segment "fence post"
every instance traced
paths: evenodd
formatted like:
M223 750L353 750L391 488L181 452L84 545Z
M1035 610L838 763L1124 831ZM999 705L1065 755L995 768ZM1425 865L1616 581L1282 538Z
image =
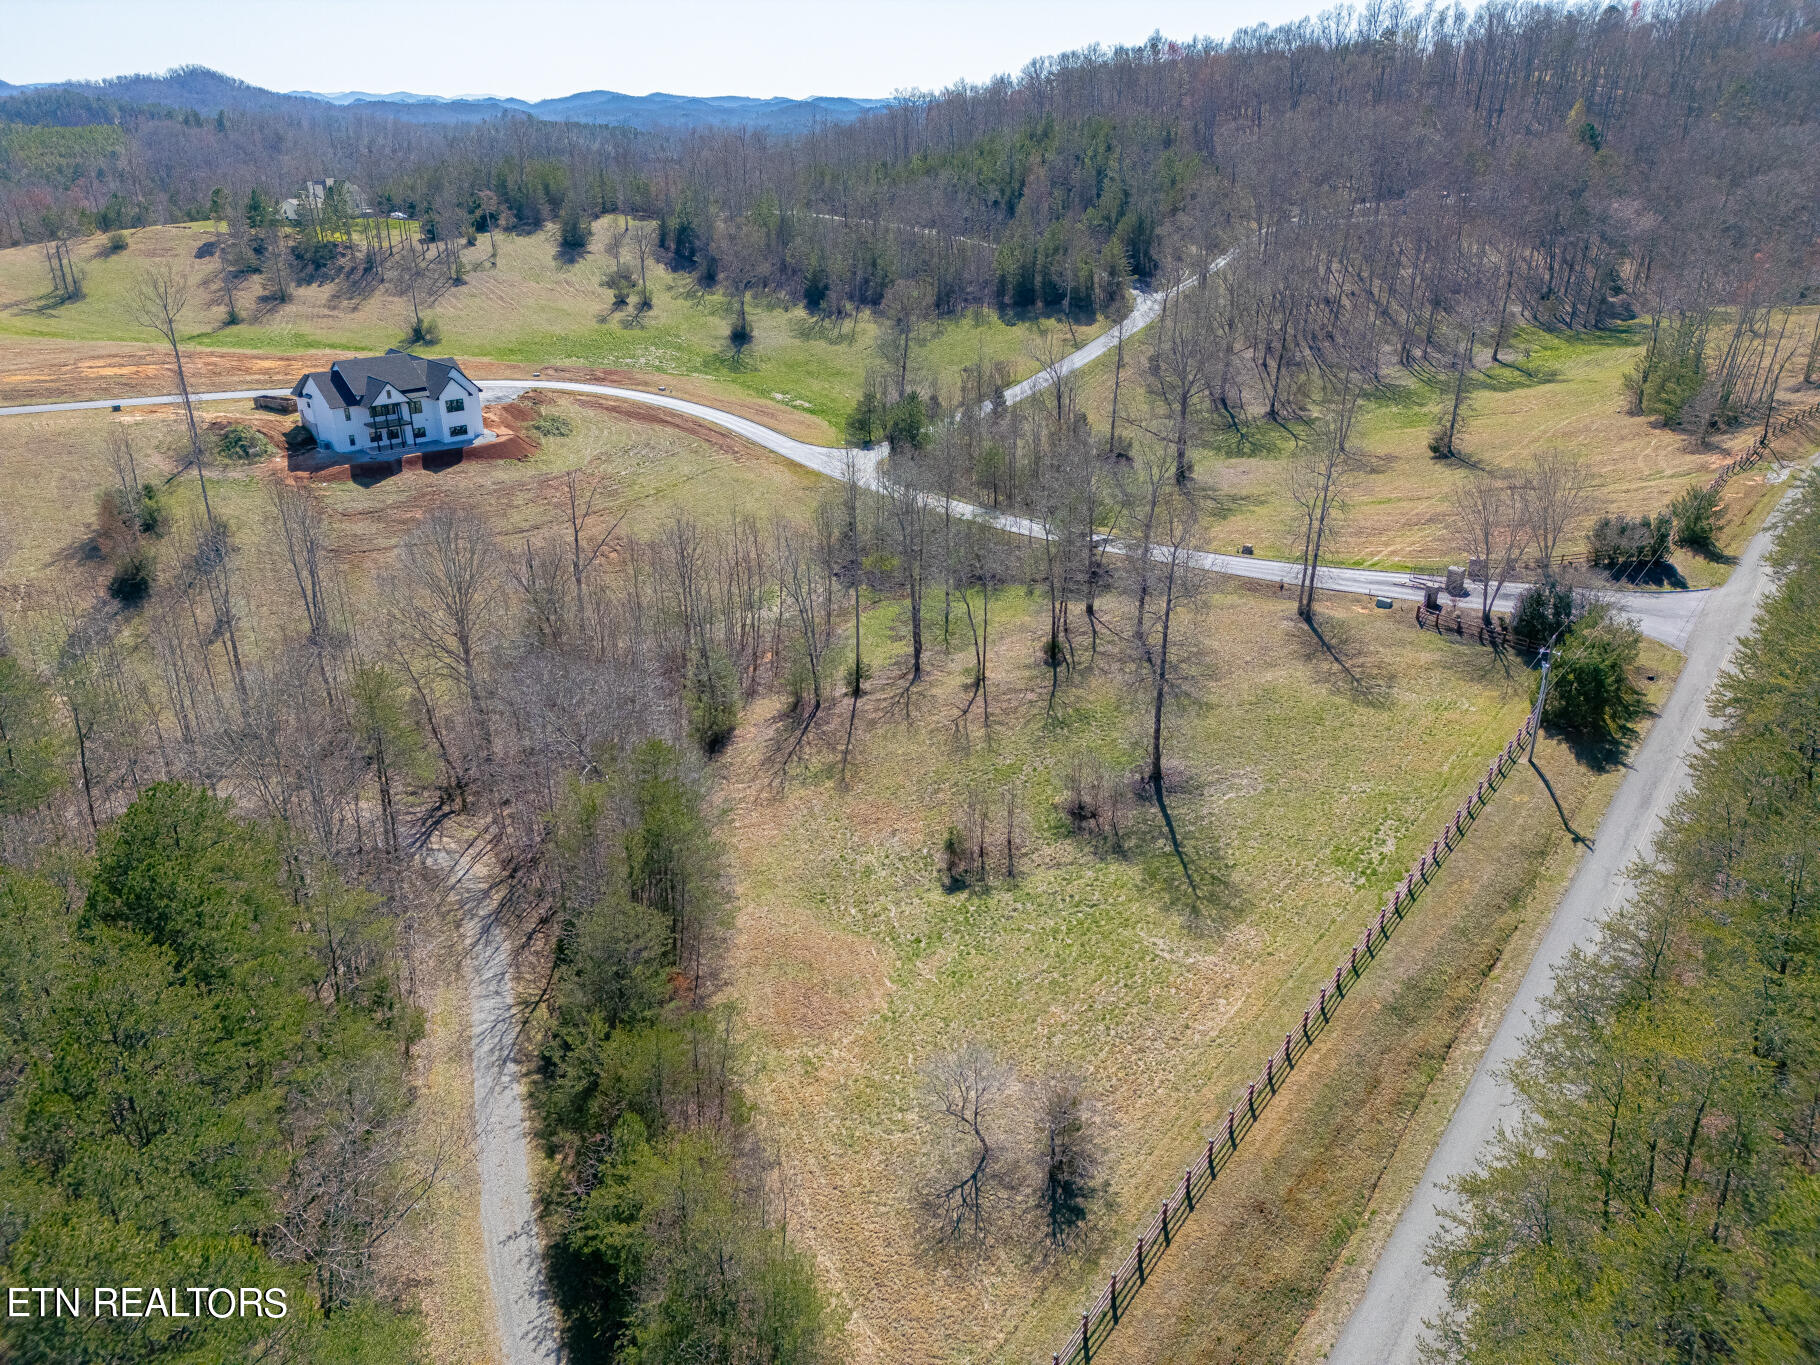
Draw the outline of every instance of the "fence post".
M1113 1323L1117 1324L1119 1320L1119 1314L1117 1302L1117 1275L1116 1271L1109 1276L1109 1306Z
M1275 1090L1274 1075L1274 1053L1267 1058L1266 1067L1266 1080L1268 1088L1273 1095Z
M1335 974L1334 991L1343 999L1344 994L1342 982L1343 967L1336 967Z
M1305 1044L1310 1046L1312 1041L1310 1033L1310 1018L1311 1010L1305 1010L1302 1019L1302 1030Z
M1248 1112L1255 1123L1256 1118L1255 1097L1255 1081L1248 1083L1248 1093L1247 1097L1248 1107Z
M1192 1164L1185 1169L1183 1184L1183 1200L1188 1211L1192 1212L1194 1207L1192 1188Z
M1138 1280L1140 1285L1145 1282L1144 1249L1144 1239L1141 1235L1136 1241L1136 1259Z
M1171 1241L1169 1225L1169 1213L1170 1205L1168 1200L1164 1199L1161 1204L1160 1221L1164 1243L1167 1247Z
M1217 1177L1215 1162L1215 1142L1212 1138L1207 1141L1207 1161L1210 1185Z
M1293 1069L1293 1059L1291 1055L1291 1051L1293 1031L1285 1033L1284 1052L1285 1066Z
M1233 1149L1236 1150L1235 1109L1229 1109L1228 1122L1228 1139Z
M1090 1360L1089 1336L1089 1315L1086 1311L1081 1314L1081 1350L1083 1363Z

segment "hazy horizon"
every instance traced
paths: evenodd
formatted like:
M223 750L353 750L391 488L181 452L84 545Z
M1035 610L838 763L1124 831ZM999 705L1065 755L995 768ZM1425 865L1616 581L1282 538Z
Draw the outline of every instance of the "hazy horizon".
M386 25L386 13L357 0L318 0L306 10L275 0L240 0L237 24L223 24L220 0L13 0L0 79L18 85L96 80L196 64L275 91L407 93L455 98L476 93L534 101L600 88L636 95L883 98L907 89L936 90L1018 71L1033 58L1089 46L1135 45L1157 30L1178 41L1296 19L1316 9L1305 0L1162 0L1122 7L1072 0L879 0L863 7L831 0L741 4L728 0L705 0L690 11L696 22L674 36L651 30L648 11L627 5L525 0L505 11L477 0L451 0L426 13L445 18L472 41L437 41L433 61L417 66L394 45L336 36L339 27L363 33ZM289 32L297 33L299 60L281 48Z

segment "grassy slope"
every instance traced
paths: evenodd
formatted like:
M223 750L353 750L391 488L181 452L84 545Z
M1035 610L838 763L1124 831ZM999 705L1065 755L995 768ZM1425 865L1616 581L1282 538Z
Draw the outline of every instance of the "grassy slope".
M818 490L813 476L710 429L701 433L606 415L596 407L564 400L551 405L575 418L575 435L549 439L529 461L464 464L444 472L403 474L367 488L348 482L319 484L340 564L348 572L357 610L370 613L383 599L370 590L391 549L429 507L464 505L489 517L508 549L557 525L563 474L579 466L608 479L607 519L626 513L622 533L650 533L677 511L714 523L734 511L761 517L802 504ZM176 409L136 409L124 414L84 412L0 420L0 590L0 603L15 647L55 649L56 619L106 605L103 566L87 554L97 492L112 480L105 453L110 428L123 425L132 435L144 479L160 481L177 468L185 431ZM420 1141L443 1152L450 1177L427 1202L396 1255L404 1281L420 1287L433 1358L440 1365L474 1365L497 1355L481 1238L473 1212L478 1195L471 1148L472 1078L466 1055L467 1001L460 987L447 984L431 988L427 1035L420 1047ZM276 608L294 591L280 551L267 489L279 470L273 465L211 471L211 502L233 529L245 646L255 649ZM436 942L425 979L455 981L458 943ZM200 508L193 474L171 483L167 500L176 519ZM204 412L245 413L245 404L206 405Z
M1593 513L1568 535L1568 550L1579 552L1592 515L1604 512L1654 514L1691 483L1708 481L1729 458L1750 446L1754 430L1736 431L1704 448L1653 419L1629 415L1621 380L1640 355L1644 337L1640 324L1603 333L1564 336L1524 330L1504 355L1511 363L1482 372L1470 385L1461 445L1480 467L1512 470L1541 449L1561 449L1585 464L1591 486ZM1330 555L1333 562L1372 567L1427 568L1463 561L1463 548L1450 540L1450 498L1471 469L1457 461L1437 461L1427 449L1428 436L1452 398L1446 375L1436 383L1413 381L1377 392L1362 403L1353 435L1367 466L1350 484ZM1195 456L1197 472L1219 490L1222 512L1207 533L1208 547L1229 552L1249 542L1260 556L1295 559L1301 544L1285 485L1285 463L1295 444L1284 428L1257 422L1242 445L1228 433L1209 432ZM1727 491L1725 549L1736 551L1768 508L1760 471L1734 482ZM1089 368L1081 400L1101 423L1109 409L1112 362L1103 359ZM1726 568L1680 550L1675 560L1694 587L1722 581ZM1141 401L1141 349L1128 363L1120 402L1124 415ZM1782 397L1789 404L1811 403L1820 393L1798 388L1799 365L1786 374ZM1784 453L1812 450L1796 433L1781 445Z
M729 302L654 264L646 267L656 306L640 326L615 311L599 278L613 267L613 242L620 219L610 216L595 224L595 247L573 265L557 259L554 228L530 236L500 236L498 267L491 266L485 237L463 253L468 279L426 305L444 327L437 352L534 366L561 363L698 377L715 389L819 419L822 439L832 440L859 392L874 351L875 323L868 317L844 327L839 337L803 309L753 297L748 317L757 339L738 361L727 344ZM0 250L0 336L136 342L147 335L131 318L131 293L147 262L171 260L195 273L194 303L187 316L197 346L274 352L375 351L403 343L412 318L410 301L391 283L354 291L342 283L301 286L287 304L255 299L259 277L245 280L238 296L245 323L225 328L212 261L194 261L194 251L212 236L207 223L135 230L125 253L108 253L103 237L81 240L72 248L85 273L86 298L48 309L41 304L48 277L39 248ZM1007 324L978 311L930 329L921 349L923 366L945 376L979 356L1008 361L1020 377L1038 368L1029 350L1037 323ZM636 273L636 253L621 249L621 261ZM1076 329L1082 342L1096 329Z
M1229 1099L1228 1087L1253 1067L1358 925L1522 717L1527 678L1506 673L1490 654L1419 636L1403 618L1336 601L1326 622L1353 677L1316 648L1275 595L1236 590L1212 595L1192 633L1211 642L1215 662L1172 745L1185 777L1173 811L1201 880L1230 884L1192 917L1154 815L1143 816L1131 857L1100 857L1069 836L1055 809L1070 754L1080 748L1128 761L1142 741L1114 661L1064 694L1059 720L1044 724L1045 683L1035 662L1041 609L1008 592L999 603L994 743L957 744L949 723L964 685L958 661L926 685L915 725L883 694L863 707L854 779L844 792L835 775L844 705L807 770L779 790L766 756L770 721L748 725L731 760L741 914L734 988L770 1045L756 1091L797 1188L794 1220L855 1312L856 1358L976 1361L1042 1349L1098 1274L1099 1252L1123 1255L1123 1232L1161 1194ZM923 1255L915 1202L922 1145L921 1072L932 1057L970 1038L986 1041L1028 1078L1051 1066L1083 1073L1105 1107L1111 1202L1090 1253L1044 1267L1013 1238L980 1261ZM934 871L941 834L970 786L999 804L1014 790L1027 831L1022 878L984 894L944 894ZM1528 824L1511 876L1524 876L1560 834L1553 812ZM1324 1205L1283 1237L1297 1249L1329 1247L1335 1208ZM1396 1053L1405 1027L1438 1019L1439 994L1410 1001L1404 1026L1377 1041Z
M590 401L558 400L548 406L574 417L574 435L551 438L527 461L467 462L439 473L410 472L367 487L348 482L319 484L337 543L357 584L430 506L463 505L485 515L508 546L551 529L567 514L559 508L566 471L581 466L608 479L610 517L627 514L623 532L648 532L677 511L711 522L738 512L761 517L802 504L818 486L814 476L710 428L689 429L642 420L642 411L604 413ZM118 423L131 433L145 479L162 480L178 468L185 441L181 417L175 408L141 408L122 413L80 412L0 419L0 485L10 494L0 509L0 584L42 602L51 585L84 585L91 595L100 588L102 567L87 556L97 494L112 478L105 454L109 430ZM289 590L275 537L267 487L277 465L252 468L211 467L211 499L234 528L252 600L264 582ZM199 503L193 474L170 484L170 504L176 517ZM204 405L203 412L242 415L247 404Z
M948 722L962 692L961 665L940 660L908 731L889 690L896 608L880 607L866 621L879 682L862 711L853 788L837 788L832 728L780 795L766 765L766 701L731 755L729 789L742 908L733 984L765 1042L757 1091L795 1180L793 1219L856 1314L858 1358L984 1359L1042 1349L1175 1171L1314 980L1523 712L1525 679L1505 676L1486 652L1446 644L1344 598L1329 607L1329 631L1357 681L1316 650L1272 595L1233 590L1211 596L1192 636L1209 641L1214 663L1171 751L1186 771L1175 813L1204 880L1224 866L1233 891L1197 924L1182 914L1178 874L1147 818L1129 858L1101 858L1066 836L1053 806L1074 750L1127 760L1142 742L1114 659L1064 695L1060 721L1042 724L1047 681L1034 664L1042 607L1011 591L995 601L994 743L958 746ZM1283 1145L1236 1188L1294 1197L1270 1225L1270 1267L1243 1253L1245 1223L1205 1222L1203 1254L1176 1256L1133 1324L1134 1359L1203 1359L1200 1345L1242 1335L1246 1358L1283 1351L1505 940L1550 901L1531 880L1566 845L1540 787L1512 785L1396 950L1398 967L1373 978L1378 1024L1314 1063L1305 1096L1273 1109ZM1012 1248L990 1255L982 1268L921 1255L913 1212L922 1066L966 1036L983 1036L1029 1076L1047 1064L1079 1069L1105 1098L1114 1200L1088 1253L1045 1268ZM527 460L322 488L357 585L428 505L450 499L485 511L509 541L553 524L560 476L592 450L638 530L680 508L705 518L802 504L818 481L757 453L566 404L579 428ZM0 582L14 586L81 558L111 413L10 420L0 428L0 485L20 491ZM969 786L1018 793L1024 824L1023 879L981 895L944 896L934 884L935 846ZM215 498L237 528L248 588L285 590L258 474L220 473ZM1546 762L1575 823L1589 831L1605 789L1556 751ZM179 448L175 413L128 413L145 459ZM1370 1074L1368 1103L1323 1074L1327 1066Z

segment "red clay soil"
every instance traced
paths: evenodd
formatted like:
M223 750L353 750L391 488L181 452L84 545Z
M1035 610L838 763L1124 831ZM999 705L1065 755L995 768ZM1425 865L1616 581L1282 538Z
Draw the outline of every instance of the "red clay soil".
M525 428L537 417L533 406L517 402L488 408L487 423L496 433L495 439L473 446L429 452L413 451L376 460L350 461L340 453L315 448L285 457L285 478L292 483L356 481L374 482L404 472L429 470L440 471L460 464L506 460L525 460L540 447L536 435Z
M819 421L786 406L743 397L726 389L700 382L697 377L611 368L562 365L534 366L477 360L466 371L476 378L529 380L534 370L543 379L601 384L652 393L665 392L670 396L695 401L753 420L801 440L816 442L827 440L827 432ZM701 434L698 428L688 428L692 434Z
M670 429L704 442L728 455L737 462L752 456L759 449L723 427L667 409L648 405L631 400L598 395L565 395L582 407L625 422Z
M129 343L83 342L54 339L8 338L0 350L0 405L20 405L43 402L82 401L172 393L177 387L168 349ZM193 391L201 392L264 387L288 387L304 372L324 367L336 355L288 356L196 348L184 351L185 374Z

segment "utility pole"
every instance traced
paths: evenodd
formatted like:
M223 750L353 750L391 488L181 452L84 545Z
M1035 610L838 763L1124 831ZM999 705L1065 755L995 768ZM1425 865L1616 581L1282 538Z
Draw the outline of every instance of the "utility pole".
M1537 699L1531 719L1531 741L1529 755L1529 762L1534 766L1534 755L1539 733L1540 721L1547 693L1551 660L1551 651L1545 647L1541 655L1542 670Z

